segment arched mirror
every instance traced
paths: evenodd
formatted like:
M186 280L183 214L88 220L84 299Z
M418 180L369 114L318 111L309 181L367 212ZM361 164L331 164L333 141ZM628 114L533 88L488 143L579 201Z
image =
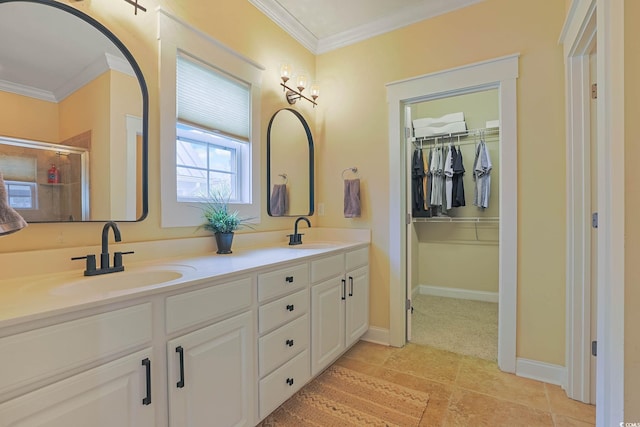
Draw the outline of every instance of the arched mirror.
M314 151L312 135L309 127L303 116L298 112L288 107L277 111L270 119L267 132L267 189L269 196L267 211L270 216L309 216L314 214Z
M134 221L144 219L148 212L147 161L148 93L142 72L130 52L112 32L91 17L67 5L51 0L0 0L0 65L0 171L3 175L11 206L29 222L116 221Z

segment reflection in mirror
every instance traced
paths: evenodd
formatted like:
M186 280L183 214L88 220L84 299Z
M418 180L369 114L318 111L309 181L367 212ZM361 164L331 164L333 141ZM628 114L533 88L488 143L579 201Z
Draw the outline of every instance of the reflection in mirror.
M0 39L12 41L0 45L0 170L11 183L14 209L29 222L92 221L133 221L143 219L147 213L147 119L148 101L146 85L140 69L126 47L104 26L78 10L59 2L44 0L0 0Z
M313 215L314 209L314 163L313 140L308 124L302 115L293 109L285 108L276 112L270 120L267 132L267 189L269 196L267 211L270 216L306 216Z

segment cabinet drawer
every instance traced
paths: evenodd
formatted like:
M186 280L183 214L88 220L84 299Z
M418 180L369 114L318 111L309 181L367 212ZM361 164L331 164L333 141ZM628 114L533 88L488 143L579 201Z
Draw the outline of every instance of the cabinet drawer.
M303 314L308 312L309 302L309 290L305 289L300 291L259 307L259 333L261 334L269 331Z
M344 270L344 254L339 254L312 261L311 266L311 277L312 283L315 283L343 274Z
M309 283L308 266L306 263L258 275L258 298L260 302L306 287Z
M278 329L264 336L259 339L259 370L260 376L264 376L302 350L308 349L310 332L309 327L309 318L307 314Z
M346 253L346 270L350 270L364 266L369 264L369 250L368 246L363 248L352 251Z
M6 391L57 375L77 367L96 361L150 342L152 335L151 321L152 323L151 302L58 324L6 337L0 338L0 395Z
M260 402L260 418L264 418L288 398L301 388L308 380L310 376L309 369L309 351L305 350L281 367L265 378L261 380L259 384Z
M172 333L207 320L214 319L250 307L252 302L252 279L248 277L236 281L215 285L202 289L168 297L166 301L166 327L167 333Z

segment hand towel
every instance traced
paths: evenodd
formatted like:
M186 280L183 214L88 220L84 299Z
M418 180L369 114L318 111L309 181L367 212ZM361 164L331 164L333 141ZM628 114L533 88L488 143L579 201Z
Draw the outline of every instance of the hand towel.
M281 216L285 215L287 208L288 203L287 196L287 188L286 184L274 184L270 201L270 211L272 216Z
M360 189L360 179L345 179L344 182L344 214L345 218L350 218L359 217L361 214Z
M27 226L26 221L8 204L8 196L2 175L0 173L0 235L6 235L18 231Z

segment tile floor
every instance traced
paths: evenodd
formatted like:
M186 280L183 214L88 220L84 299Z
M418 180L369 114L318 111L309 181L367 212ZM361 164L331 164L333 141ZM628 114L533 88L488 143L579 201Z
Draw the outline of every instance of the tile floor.
M342 366L428 393L430 397L420 426L454 426L469 427L484 426L535 427L540 426L563 427L595 426L595 407L567 398L561 387L517 376L499 371L496 363L410 343L403 348L394 348L361 341L336 362Z

